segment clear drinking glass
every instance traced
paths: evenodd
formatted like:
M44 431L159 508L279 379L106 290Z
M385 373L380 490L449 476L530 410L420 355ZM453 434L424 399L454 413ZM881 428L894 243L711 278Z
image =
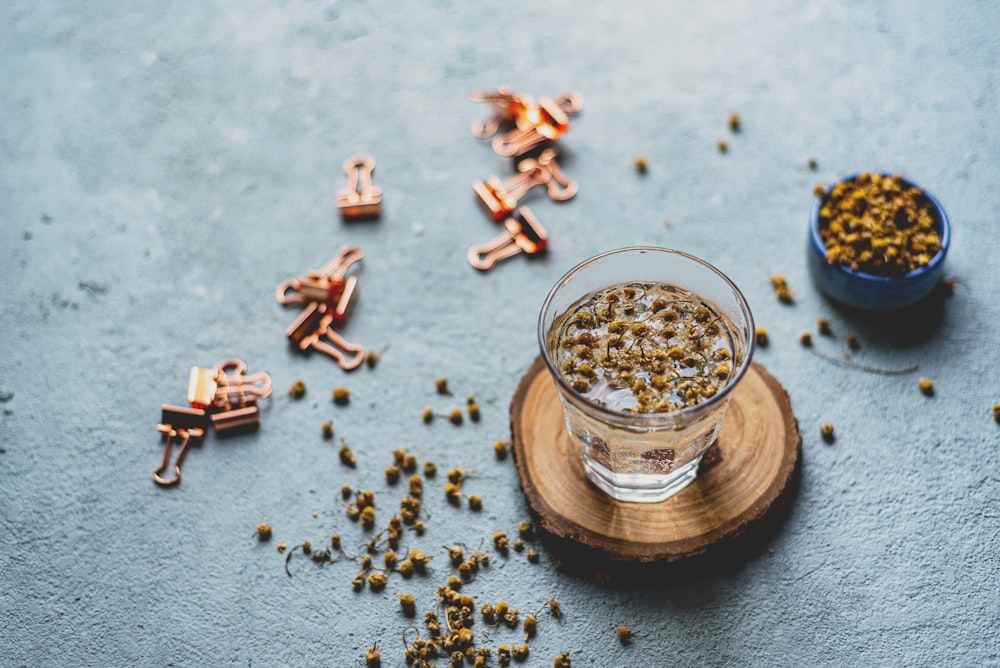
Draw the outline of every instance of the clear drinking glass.
M755 329L751 313L741 292L724 274L702 260L676 250L652 247L631 247L607 252L582 262L563 276L546 297L538 322L538 337L542 355L555 381L567 431L578 448L588 479L613 498L628 502L660 502L674 495L695 479L702 456L717 437L730 394L746 372L753 354ZM705 307L710 316L680 324L696 328L718 321L723 335L712 340L725 342L730 358L716 349L695 350L690 357L709 361L702 367L717 375L702 385L704 394L696 405L683 405L668 412L628 412L614 398L633 391L606 384L604 391L582 392L564 373L566 362L560 347L573 351L578 315L583 309L597 314L598 327L620 331L651 323L655 333L637 342L626 337L627 350L638 362L654 358L666 360L685 344L671 338L663 322L672 312L693 313L690 303ZM622 315L629 310L616 301L601 319L604 302L587 302L596 296L607 295L606 289L619 285L618 294L646 294L647 286L671 286L694 300L671 302L682 306L665 310L662 304L633 302L633 320ZM586 354L587 371L622 350L603 345L615 337L610 336ZM676 385L684 368L677 355L670 361L680 372L669 369L658 379ZM583 363L573 362L581 370Z

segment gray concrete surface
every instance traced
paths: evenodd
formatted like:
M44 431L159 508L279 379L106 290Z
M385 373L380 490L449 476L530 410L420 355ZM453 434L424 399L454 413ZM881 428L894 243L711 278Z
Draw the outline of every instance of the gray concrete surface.
M363 665L364 649L380 641L384 666L404 666L397 592L410 591L426 611L449 570L442 545L460 541L472 546L528 517L512 461L495 462L491 444L508 436L507 406L520 377L536 355L534 323L546 290L574 263L601 250L633 244L664 245L694 253L721 267L741 286L773 343L755 356L787 387L804 436L802 484L788 515L760 549L732 555L730 562L644 576L649 586L601 585L586 573L558 573L553 548L540 543L541 563L498 556L466 590L481 602L504 600L527 613L554 596L566 611L562 621L542 613L527 665L549 666L557 652L570 651L574 666L979 666L1000 664L998 574L1000 428L990 411L1000 399L998 274L1000 13L989 2L538 3L258 2L32 2L0 6L0 547L0 664L14 666ZM946 273L956 281L954 296L905 319L869 317L831 305L808 283L803 250L812 186L860 170L900 171L937 194L953 218L954 238ZM469 268L464 251L496 233L473 201L470 181L511 169L468 129L486 110L465 95L503 84L537 95L580 90L587 105L562 142L565 171L581 183L578 197L561 205L532 193L529 204L552 235L547 258L510 260L486 275ZM352 592L356 563L312 564L296 553L286 577L277 542L320 544L339 531L352 551L368 537L345 518L341 485L375 489L382 524L403 494L380 474L396 447L475 473L465 487L485 500L480 514L446 505L439 476L426 493L427 535L404 541L436 556L430 576L392 580L382 594ZM224 440L211 436L188 456L179 488L160 490L149 478L162 453L155 429L161 403L182 403L190 365L209 366L233 355L273 375L276 389L257 434ZM273 301L276 284L326 261L345 242L365 247L360 302L343 335L384 353L380 366L346 375L325 357L292 355L282 334L296 314ZM386 208L378 222L344 225L334 205L344 157L372 153ZM816 349L840 356L848 332L861 338L855 361L887 368L920 366L913 375L881 376L829 364L795 342L820 314L831 318L837 339L818 339ZM468 394L480 399L482 422L421 424L423 405L449 410ZM358 454L357 470L344 469L319 429L328 418ZM792 307L775 301L766 277L782 272L798 295ZM520 633L500 628L479 643L519 644ZM353 391L350 407L333 407L328 393L341 384ZM307 398L292 402L285 391L299 377L308 383ZM275 527L271 542L257 542L253 527L264 520ZM829 420L838 428L835 445L822 442L818 427ZM628 648L614 638L621 623L639 634ZM437 376L447 376L456 397L435 395ZM917 375L935 380L935 397L919 394ZM745 129L731 136L725 120L738 110ZM632 168L637 154L650 163L645 177Z

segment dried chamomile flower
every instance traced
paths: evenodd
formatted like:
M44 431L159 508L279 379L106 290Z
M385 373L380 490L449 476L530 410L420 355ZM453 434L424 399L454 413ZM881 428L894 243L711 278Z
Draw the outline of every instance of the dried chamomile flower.
M472 422L479 422L481 416L480 411L479 405L475 403L471 403L467 405L469 417Z
M829 423L825 423L820 427L820 432L823 439L828 443L832 443L835 439L835 432L833 424Z
M927 378L921 377L918 380L918 385L921 392L926 396L934 396L934 385L933 381Z
M473 511L482 511L482 500L480 496L476 495L469 495L468 500L469 509Z
M422 488L423 480L419 475L412 475L409 479L409 493L411 496L418 497L422 495L423 487Z
M431 423L434 418L434 409L430 406L426 406L422 412L422 420L426 423Z
M385 474L388 484L393 485L399 481L400 477L400 468L396 464L392 464L385 467Z
M412 550L409 556L409 560L413 565L415 569L419 571L424 568L434 558L427 555L423 552L419 550Z
M508 453L508 443L503 441L497 441L493 447L494 453L497 460L506 460Z
M852 334L846 338L846 344L848 348L852 350L858 350L861 346L860 342L857 336Z
M449 502L456 504L460 503L461 493L461 484L459 483L447 482L444 487L445 495Z
M406 593L396 593L400 600L400 605L404 615L408 617L414 617L416 613L416 603L412 594Z
M463 414L460 408L454 408L449 414L448 418L453 424L457 425L461 425L463 421Z
M720 153L724 154L728 152L728 142L720 139L716 144L717 149Z
M1000 403L994 405L992 409L993 415L996 422L1000 423Z
M527 551L526 556L528 561L533 564L538 564L540 557L540 555L537 549L532 548Z
M729 115L728 123L729 129L734 133L740 132L741 128L741 119L739 113L734 112Z
M769 279L775 294L775 295L781 303L792 304L794 296L795 293L789 289L786 278L779 274L773 274Z
M277 545L276 547L278 552L280 553L284 553L287 548L287 543L284 541L280 541Z
M387 577L383 571L376 571L368 576L368 583L372 591L375 592L381 591L387 584Z
M344 500L349 499L352 495L353 492L350 486L345 485L341 489L341 495Z
M300 399L305 395L306 391L306 385L303 380L299 379L289 388L288 392L289 396L295 399Z
M368 350L365 356L366 365L370 368L375 368L380 360L380 356L373 350Z
M769 342L767 329L761 326L757 326L755 329L755 333L756 343L762 347L766 347Z
M556 599L550 598L546 605L547 605L552 615L557 618L562 618L563 615L561 605Z
M348 388L344 387L338 387L333 390L332 397L333 402L338 405L345 405L349 403L350 399L350 392Z
M338 452L341 463L351 468L356 468L356 458L351 449L343 438L341 438L342 446Z
M447 548L448 555L452 565L456 566L464 561L464 549L459 545L455 545Z
M272 535L272 526L268 523L259 523L255 528L255 532L258 538L262 541L266 541L270 539Z
M646 174L648 167L647 161L645 157L641 156L637 156L634 160L634 166L636 170L639 174Z
M448 386L448 382L446 378L441 377L435 380L435 385L437 393L450 396L452 393Z
M437 470L436 464L432 461L426 461L423 466L423 472L425 477L429 478L433 478L436 476Z
M332 439L334 435L334 429L333 425L331 421L325 421L321 426L323 438L327 440Z
M625 626L619 626L616 632L617 637L623 645L631 643L635 635L635 634L629 627Z
M799 334L798 339L800 343L803 347L811 347L812 343L812 337L810 331L804 331Z
M378 643L376 643L366 652L365 659L367 668L380 668L381 664L381 659L378 647Z
M508 548L509 544L508 538L505 533L501 531L498 531L493 534L493 541L497 549L502 552L506 552Z
M553 662L553 668L571 668L571 660L569 654L565 652L561 652L560 654L556 656Z
M832 336L832 330L830 320L824 317L819 317L817 320L817 330L821 335L828 336Z

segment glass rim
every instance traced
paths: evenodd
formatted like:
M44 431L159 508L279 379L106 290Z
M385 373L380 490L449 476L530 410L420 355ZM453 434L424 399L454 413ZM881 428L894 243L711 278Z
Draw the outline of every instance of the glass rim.
M722 271L700 258L679 250L653 246L630 246L603 252L580 262L565 273L553 286L547 294L538 317L537 336L542 357L550 373L563 395L579 401L597 413L607 416L617 422L625 421L636 422L648 427L671 425L709 411L723 401L744 376L751 364L756 342L754 320L748 304L742 292ZM676 411L653 413L632 413L611 409L591 401L574 390L558 370L550 357L546 343L547 335L544 320L557 293L563 288L581 271L607 257L631 252L645 252L660 253L677 256L700 265L722 280L732 291L747 321L746 351L734 377L713 396L694 406L686 406Z

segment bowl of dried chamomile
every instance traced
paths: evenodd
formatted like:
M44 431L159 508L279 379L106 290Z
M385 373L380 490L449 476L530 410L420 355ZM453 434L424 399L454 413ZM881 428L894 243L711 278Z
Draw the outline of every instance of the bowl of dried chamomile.
M816 186L816 200L811 211L807 254L810 274L819 289L833 299L853 307L870 310L896 309L913 305L930 294L941 280L945 257L950 243L950 223L944 208L932 194L899 175L864 172L843 179L828 187Z

